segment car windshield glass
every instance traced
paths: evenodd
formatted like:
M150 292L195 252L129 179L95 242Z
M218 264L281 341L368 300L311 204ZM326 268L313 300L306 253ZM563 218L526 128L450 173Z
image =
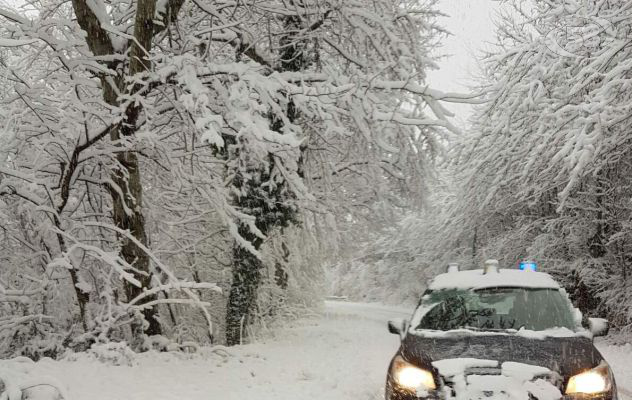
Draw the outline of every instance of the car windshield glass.
M495 330L524 329L539 331L559 327L577 330L569 302L559 290L553 289L505 288L487 288L476 290L441 290L432 292L424 296L420 308L428 310L422 317L416 329L425 329L446 331L456 329Z

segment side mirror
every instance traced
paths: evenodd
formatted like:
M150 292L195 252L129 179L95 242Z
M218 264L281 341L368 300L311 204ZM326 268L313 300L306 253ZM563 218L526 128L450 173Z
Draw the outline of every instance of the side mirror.
M409 326L409 322L407 320L403 319L394 319L396 320L392 320L388 321L388 329L390 333L399 335L402 339L405 335L407 331Z
M608 334L610 328L609 323L606 319L598 318L588 318L588 327L594 338L595 337L604 336Z

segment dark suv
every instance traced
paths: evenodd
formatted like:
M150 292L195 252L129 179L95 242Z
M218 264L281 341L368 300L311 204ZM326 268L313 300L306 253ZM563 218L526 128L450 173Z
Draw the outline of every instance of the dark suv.
M401 335L400 348L390 364L386 384L385 400L442 399L513 399L526 400L587 399L617 400L616 384L609 366L593 344L592 337L606 334L608 327L607 321L600 319L587 319L588 329L582 328L582 314L573 307L564 290L547 274L535 272L532 264L525 270L498 269L496 260L488 260L483 270L460 271L453 265L450 271L435 278L423 296L410 321L389 321L389 332Z

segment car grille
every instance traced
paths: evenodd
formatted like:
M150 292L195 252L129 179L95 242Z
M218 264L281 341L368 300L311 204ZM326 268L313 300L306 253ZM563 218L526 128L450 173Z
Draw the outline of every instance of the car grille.
M500 367L473 367L466 369L466 371L465 372L467 376L472 375L501 375L502 371Z
M488 390L480 390L480 383L477 390L471 391L468 383L466 389L468 396L457 396L457 390L461 389L463 384L458 384L455 377L443 378L444 388L444 399L450 399L459 398L459 400L479 400L489 398L512 399L509 395L501 390L496 390L492 387ZM497 377L500 379L512 379L508 377L501 378L502 373L500 368L477 367L475 368L468 368L465 372L465 382L470 382L482 379L479 377ZM544 380L560 390L562 379L555 372L548 375L537 376L531 381ZM527 392L528 396L530 400L539 400L532 392ZM464 378L461 374L460 379Z

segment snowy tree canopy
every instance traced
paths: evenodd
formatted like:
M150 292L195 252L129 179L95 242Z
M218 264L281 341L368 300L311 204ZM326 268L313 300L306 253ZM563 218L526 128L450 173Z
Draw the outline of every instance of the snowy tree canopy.
M74 0L71 4L59 1L31 4L23 8L0 6L0 82L2 86L0 195L4 240L0 254L3 263L14 266L1 273L4 313L9 316L0 331L9 346L20 347L9 339L17 329L29 329L25 323L37 320L32 336L58 335L60 345L72 344L60 332L83 332L77 343L128 335L127 325L142 316L148 325L130 325L134 337L145 327L150 334L161 333L167 324L166 311L176 320L173 310L180 303L197 305L210 324L208 293L218 287L199 277L207 262L220 266L235 265L261 271L265 238L292 223L315 219L346 206L349 198L363 204L395 189L413 199L422 192L443 131L456 131L442 102L477 102L474 96L444 93L426 85L426 70L434 67L431 53L443 31L435 23L434 1L324 1L186 2L177 0L127 2ZM52 311L64 318L50 319Z
M487 102L476 107L469 131L455 140L433 190L431 212L412 213L399 218L397 226L380 240L378 246L370 245L361 253L374 252L374 259L368 257L338 268L362 271L361 279L366 282L365 291L390 292L374 285L386 279L396 285L400 276L425 276L445 267L449 261L459 261L464 267L477 266L486 258L498 258L507 268L524 259L535 260L561 280L577 304L589 314L608 315L621 327L629 327L632 303L630 295L630 187L627 177L630 172L630 69L630 3L625 1L536 1L508 1L498 24L496 46L484 57L478 91L486 93ZM424 286L407 278L407 290L413 298ZM405 294L398 290L394 298L401 299Z
M557 271L585 310L605 309L624 325L629 321L628 266L629 185L624 178L629 170L629 112L632 98L627 89L630 81L629 70L629 5L625 2L561 2L535 2L534 7L519 18L507 19L499 33L500 46L496 54L490 55L487 66L491 96L489 105L482 108L475 119L476 133L458 153L464 194L468 201L461 204L455 212L462 215L471 235L477 232L479 243L513 262L522 257L532 257L546 262L553 271Z

